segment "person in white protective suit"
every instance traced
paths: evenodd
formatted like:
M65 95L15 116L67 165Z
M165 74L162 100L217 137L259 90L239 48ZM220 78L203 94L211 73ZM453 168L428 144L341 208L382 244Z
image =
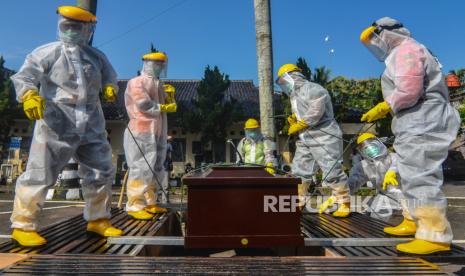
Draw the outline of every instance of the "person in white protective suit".
M27 169L17 180L13 212L11 218L13 232L11 237L23 246L37 246L45 244L46 240L36 232L38 228L37 219L43 205L48 188L54 184L60 172L72 156L80 163L78 174L82 181L82 189L85 202L84 217L88 222L87 230L103 236L118 236L122 234L121 230L112 227L110 222L111 186L115 176L115 170L111 160L111 148L107 140L105 121L100 102L99 95L103 89L104 99L110 102L115 101L118 86L115 71L103 53L87 44L93 33L96 20L95 16L89 12L80 8L71 6L60 6L57 11L59 15L58 28L59 41L41 46L28 55L25 62L18 72L11 77L15 87L18 101L23 103L24 111L29 119L36 120Z
M245 123L244 127L245 137L239 141L237 149L238 149L237 158L236 157L238 164L241 160L245 163L251 164L266 165L265 170L269 173L273 175L277 172L273 169L277 165L277 161L274 154L276 148L274 141L264 136L261 131L259 122L253 118L249 118Z
M415 235L416 227L404 203L404 198L399 186L400 178L397 177L397 158L395 153L390 153L385 145L372 133L362 133L357 139L357 150L362 158L360 162L355 163L350 170L348 182L352 194L359 190L361 186L369 181L375 185L375 187L379 192L370 205L371 216L385 221L389 220L394 210L403 210L404 219L400 226L396 227L387 227L383 229L386 233L398 236Z
M415 239L411 242L397 245L397 250L407 253L420 254L428 254L440 251L449 251L452 238L452 233L450 224L446 217L447 201L441 189L443 182L442 164L447 156L449 147L456 137L460 124L460 118L457 111L450 105L448 91L438 59L423 45L413 39L409 31L398 21L385 16L363 31L360 38L363 44L373 53L378 60L387 64L381 79L384 101L378 104L362 116L362 122L372 122L386 117L390 112L393 116L391 128L395 136L394 147L398 157L397 167L402 183L402 190L408 204L409 212L415 221L417 229Z
M127 189L127 195L128 199L126 207L129 216L141 220L151 220L154 214L168 211L156 205L157 195L157 187L160 188L167 172L164 168L164 164L166 156L167 136L167 113L176 112L177 106L174 100L174 88L168 87L166 94L164 85L160 78L166 76L168 58L163 52L156 52L143 55L143 67L141 75L129 80L125 94L125 102L130 121L124 135L124 148L129 170Z
M342 133L337 123L334 118L332 105L330 96L327 90L315 83L306 80L302 74L300 68L293 64L285 64L278 70L278 78L276 82L282 88L283 92L289 95L293 114L288 119L290 126L288 135L298 135L299 139L296 143L296 150L292 166L292 173L303 178L303 185L307 184L315 173L318 167L322 169L323 173L324 184L329 186L332 190L332 196L320 206L320 213L324 212L327 208L335 203L339 203L339 207L332 215L336 217L347 217L350 213L350 200L349 189L347 183L347 175L344 173L341 160L343 150Z

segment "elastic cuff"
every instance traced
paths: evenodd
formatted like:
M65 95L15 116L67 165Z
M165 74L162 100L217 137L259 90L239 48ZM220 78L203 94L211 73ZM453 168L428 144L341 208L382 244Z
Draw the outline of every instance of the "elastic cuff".
M450 229L447 229L443 232L437 232L430 230L422 229L418 228L416 234L415 233L415 238L432 242L449 243L449 245L452 241L453 237Z
M19 229L25 231L37 231L38 228L36 223L21 223L13 222L11 228L15 229Z

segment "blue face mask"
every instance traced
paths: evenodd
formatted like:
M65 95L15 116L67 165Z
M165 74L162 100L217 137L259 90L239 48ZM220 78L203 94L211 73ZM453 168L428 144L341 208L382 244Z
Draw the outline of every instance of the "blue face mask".
M246 129L245 134L247 138L252 140L255 141L259 140L261 138L261 134L259 130L258 129L255 129L251 130L247 130Z
M280 84L280 86L282 90L282 92L288 96L291 94L294 86L293 83L286 83L284 84Z
M366 156L370 158L373 158L378 157L381 153L381 152L380 148L375 145L368 145L364 150Z

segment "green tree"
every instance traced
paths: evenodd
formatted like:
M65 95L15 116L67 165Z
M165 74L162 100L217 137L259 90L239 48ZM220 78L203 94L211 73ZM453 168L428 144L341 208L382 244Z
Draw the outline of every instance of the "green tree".
M331 71L324 66L320 67L315 68L315 71L312 78L312 81L319 84L324 87L328 84L330 79L330 75Z
M5 148L5 145L8 143L10 130L14 119L20 117L20 109L18 104L15 99L15 95L13 85L9 77L11 73L6 71L4 67L5 60L0 55L0 148Z
M242 110L238 103L235 99L226 97L226 92L230 84L229 76L221 72L216 65L213 69L208 65L205 70L204 75L197 89L197 96L193 103L195 107L191 112L185 112L185 122L184 126L189 131L196 133L202 133L201 141L204 147L204 154L206 157L206 162L217 162L224 161L224 151L226 147L225 141L227 136L226 127L241 119Z
M337 121L359 123L361 115L383 100L381 89L381 83L378 78L374 78L363 80L353 80L340 76L330 81L326 86L330 94L332 99L335 117ZM390 128L391 118L389 115L387 118L380 120L376 123L376 131L381 136L393 136Z
M299 57L297 60L296 65L298 67L302 70L302 74L304 75L307 80L311 81L312 77L312 72L308 65L306 61L303 57Z
M156 47L155 48L153 43L151 43L150 49L150 53L154 53L159 51L157 50Z

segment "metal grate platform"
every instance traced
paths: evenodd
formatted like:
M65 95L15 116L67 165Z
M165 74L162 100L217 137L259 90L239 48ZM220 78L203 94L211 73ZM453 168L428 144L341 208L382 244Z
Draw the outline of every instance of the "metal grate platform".
M220 275L292 275L384 275L447 275L436 266L420 259L414 258L333 258L311 257L245 257L223 258L165 257L133 257L94 255L90 256L80 255L36 255L14 264L2 271L4 275L22 274L27 275L61 275L65 274L70 275L112 274L117 275L138 275L159 274Z
M360 246L348 246L346 247L327 247L331 252L337 254L341 256L353 257L358 256L378 256L382 257L393 256L407 256L409 255L396 251L395 247L385 246L366 247ZM450 252L446 253L439 253L429 256L422 256L422 258L426 258L431 259L430 257L438 258L438 259L446 257L465 257L465 249L457 246L453 245Z
M336 218L328 214L311 214L307 213L302 216L301 224L304 236L316 238L387 238L393 237L383 232L383 228L386 226L390 226L390 224L359 213L352 213L348 218Z
M144 245L111 245L106 243L106 239L93 235L89 235L86 231L86 223L81 214L70 219L53 225L46 228L40 232L48 241L47 245L37 248L26 248L18 246L15 242L11 241L0 244L0 253L40 254L62 254L66 253L77 254L119 254L136 255L143 249ZM112 214L111 221L114 226L124 230L124 235L131 236L155 236L166 223L171 214L156 215L154 219L150 221L142 221L130 219L124 210L113 208L111 211Z
M348 218L336 218L327 214L307 214L302 215L302 231L305 237L310 238L391 238L393 237L383 232L384 227L393 225L386 222L358 213L352 213ZM407 256L406 254L398 252L393 246L333 246L324 248L337 255L351 257L357 257L368 256L372 257ZM440 257L465 257L465 249L454 245L451 252L435 254L431 256L435 258Z

